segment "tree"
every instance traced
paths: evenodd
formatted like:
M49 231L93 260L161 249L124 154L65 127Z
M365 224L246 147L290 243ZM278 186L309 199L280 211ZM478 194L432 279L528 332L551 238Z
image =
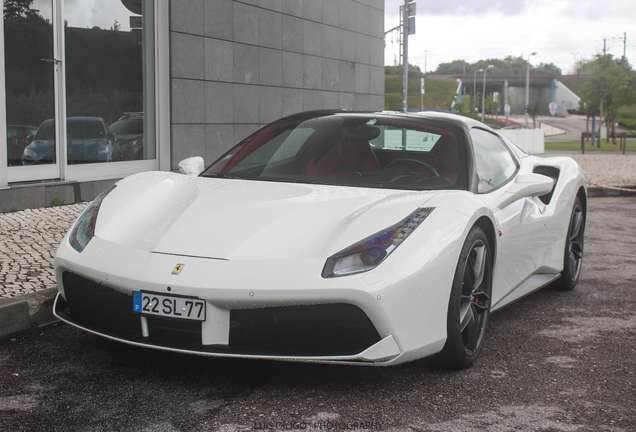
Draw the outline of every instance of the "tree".
M419 66L415 65L409 64L408 71L408 78L417 78L424 77L424 73L421 70ZM399 65L397 66L385 66L385 75L403 75L403 66Z
M43 19L39 14L39 10L31 9L31 6L34 0L4 0L4 19L9 20L16 20L21 19L36 18Z
M121 24L117 21L119 20L115 19L113 25L110 29L112 31L120 31L121 29Z
M497 108L499 107L499 103L494 100L494 95L495 94L491 93L486 98L484 102L485 109L485 113L488 113L492 115L496 115L497 113Z
M514 74L518 75L525 74L528 66L528 61L521 57L506 56L503 60L495 59L480 60L471 64L466 63L462 60L455 60L449 63L441 63L435 72L437 74L451 75L464 73L464 68L466 74L471 74L480 69L483 69L491 65L495 66L490 73L499 74ZM548 74L557 76L561 76L561 70L552 63L542 63L537 66L532 68L534 74Z
M541 110L543 102L541 100L537 100L527 105L525 111L532 117L533 123L533 129L537 128L536 127L536 118L539 114Z
M465 66L466 68L466 73L468 73L468 69L465 64L464 60L455 60L450 63L443 63L439 64L437 70L434 72L437 74L451 75L452 74L460 74L464 73Z
M605 55L598 55L590 67L595 71L586 90L583 95L584 101L593 113L600 113L604 118L606 122L608 131L611 124L615 122L618 111L621 107L628 105L632 105L636 103L636 74L629 65L614 59L612 55L609 54ZM609 132L607 136L609 142Z

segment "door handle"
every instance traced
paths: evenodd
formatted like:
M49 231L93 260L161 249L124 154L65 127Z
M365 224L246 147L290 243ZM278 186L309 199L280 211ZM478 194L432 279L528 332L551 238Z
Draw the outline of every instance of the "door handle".
M62 60L58 58L53 58L55 59L40 59L41 62L45 62L58 64L62 63Z

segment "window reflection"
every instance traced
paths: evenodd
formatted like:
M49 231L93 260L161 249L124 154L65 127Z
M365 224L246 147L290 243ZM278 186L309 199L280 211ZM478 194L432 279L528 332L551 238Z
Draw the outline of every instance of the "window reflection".
M475 156L476 168L479 179L478 192L483 193L497 188L507 181L517 171L517 166L512 156L503 143L497 136L484 130L473 128L471 134Z
M66 140L68 164L152 159L156 157L154 133L154 74L153 1L91 0L4 0L7 149L8 166L48 164L57 163L55 135L54 69L52 12L54 2L64 2L64 23L65 43L64 65L66 77L66 114L69 120ZM99 136L84 136L80 128L98 124L102 130Z
M23 155L39 126L46 120L54 117L52 25L52 3L39 1L36 9L30 1L18 0L4 0L4 34L7 142L7 166L23 165ZM55 162L54 153L48 161Z
M78 0L65 0L65 10L67 25L65 29L66 51L67 116L79 119L86 125L100 123L107 125L103 137L94 137L90 139L100 140L99 145L73 135L69 128L68 147L68 163L123 161L153 158L154 152L144 151L144 49L140 29L130 28L131 22L134 27L141 25L140 9L132 12L125 7L121 1L99 0L91 2L92 14L77 13ZM94 122L88 122L87 118L93 118Z
M119 146L116 145L115 135L109 131L102 118L87 118L68 117L67 122L67 134L68 164L99 162L107 162L120 159ZM53 163L55 159L55 127L53 118L44 122L39 128L32 141L24 150L23 165L31 165Z

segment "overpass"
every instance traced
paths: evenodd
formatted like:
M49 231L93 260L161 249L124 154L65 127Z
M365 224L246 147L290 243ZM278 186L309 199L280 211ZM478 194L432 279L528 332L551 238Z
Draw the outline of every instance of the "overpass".
M529 103L539 99L543 101L543 108L542 113L548 114L548 103L557 102L557 114L567 114L567 110L578 108L580 98L559 81L557 75L535 74L531 72L529 82ZM499 92L500 113L504 114L504 106L506 102L511 106L511 114L525 114L525 94L526 78L525 74L502 74L486 73L486 96L495 92ZM464 74L446 75L446 77L456 79L462 83L461 95L470 95L472 99L474 90L479 95L483 89L483 73L471 74Z

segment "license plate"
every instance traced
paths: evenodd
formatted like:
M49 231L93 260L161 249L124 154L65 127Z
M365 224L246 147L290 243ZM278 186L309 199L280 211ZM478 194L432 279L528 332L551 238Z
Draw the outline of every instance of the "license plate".
M194 298L167 296L157 294L142 292L133 292L133 312L149 315L161 316L175 318L192 320L205 321L206 317L205 315L206 305L204 300Z

